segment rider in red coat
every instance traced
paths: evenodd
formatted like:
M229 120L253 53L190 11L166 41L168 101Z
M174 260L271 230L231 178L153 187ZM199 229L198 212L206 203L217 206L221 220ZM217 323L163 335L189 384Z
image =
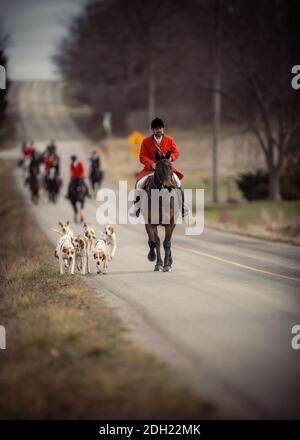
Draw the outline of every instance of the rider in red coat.
M138 175L136 185L137 190L142 188L149 175L154 174L156 163L155 155L157 151L160 156L165 156L169 150L171 155L169 160L173 162L177 160L180 154L178 149L172 137L164 134L164 123L160 118L156 118L151 122L152 135L145 138L142 143L140 151L140 162L145 166ZM181 188L181 184L180 180L185 176L172 165L173 173L173 177L176 183L177 187ZM135 208L129 214L139 216L140 211L136 203L139 201L139 196L137 196L134 203Z
M89 193L88 187L85 181L84 182L85 176L85 171L83 163L77 159L77 156L73 155L70 158L71 162L70 167L70 181L68 189L68 193L65 198L70 198L70 190L72 189L72 185L77 185L82 184L85 188L87 197L91 197Z
M71 179L77 178L80 179L85 179L85 171L83 163L81 161L77 161L77 159L73 161L72 160L70 167L70 171Z
M153 135L145 138L142 143L140 151L140 161L144 166L143 171L142 169L137 178L137 187L141 187L141 185L145 180L144 178L142 183L140 180L144 177L154 173L155 165L156 161L155 156L156 151L161 155L165 155L169 149L171 156L170 160L173 162L177 160L180 154L178 149L172 137L164 134L164 124L162 120L156 117L152 122L151 127L153 131ZM175 174L180 180L183 178L183 174L177 170L173 165L172 167ZM175 178L177 183L180 187L180 182Z
M35 149L33 141L32 140L29 146L25 145L23 149L22 149L24 161L26 159L31 159L35 151Z
M56 148L56 147L53 140L51 144L47 146L47 150L44 154L44 164L45 174L48 175L51 168L55 168L56 175L58 175L60 171L60 159L57 153Z

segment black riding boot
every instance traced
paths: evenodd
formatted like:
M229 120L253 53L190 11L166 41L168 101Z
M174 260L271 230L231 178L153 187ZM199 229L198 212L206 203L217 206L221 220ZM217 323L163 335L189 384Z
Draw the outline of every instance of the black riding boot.
M140 213L140 207L137 207L137 203L138 204L140 200L140 196L138 195L137 194L133 203L133 206L130 208L129 215L133 217L139 217Z
M135 213L136 217L139 217L140 213L140 207L139 207L135 209ZM140 196L137 196L134 202L134 205L137 205L140 201Z
M189 214L189 210L187 206L185 205L184 192L182 188L181 187L179 188L181 192L181 210L182 218L183 218Z

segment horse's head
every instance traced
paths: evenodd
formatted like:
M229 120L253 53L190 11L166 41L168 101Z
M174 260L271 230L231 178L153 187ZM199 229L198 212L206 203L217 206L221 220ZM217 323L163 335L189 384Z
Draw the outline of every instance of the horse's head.
M159 188L166 188L170 191L174 188L174 184L172 178L173 172L170 160L169 160L171 156L170 151L168 150L165 156L161 154L160 156L158 152L155 153L156 165L154 176L155 182Z

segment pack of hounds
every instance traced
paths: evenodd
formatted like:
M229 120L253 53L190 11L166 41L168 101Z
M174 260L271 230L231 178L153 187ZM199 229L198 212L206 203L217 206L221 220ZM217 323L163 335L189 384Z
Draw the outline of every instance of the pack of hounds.
M82 233L75 235L72 230L69 221L65 223L59 222L61 230L51 229L60 235L55 251L55 257L58 258L59 264L60 274L68 273L75 274L75 267L80 273L84 275L91 272L91 261L96 262L97 274L105 274L108 268L108 264L114 257L116 250L116 234L112 225L106 225L103 233L102 231L97 239L94 228L87 222L84 223Z

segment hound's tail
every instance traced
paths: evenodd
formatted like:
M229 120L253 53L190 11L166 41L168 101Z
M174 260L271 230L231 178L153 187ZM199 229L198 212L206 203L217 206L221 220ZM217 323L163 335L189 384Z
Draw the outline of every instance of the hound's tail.
M51 230L57 233L62 236L64 234L62 232L56 229L52 228L50 228Z

